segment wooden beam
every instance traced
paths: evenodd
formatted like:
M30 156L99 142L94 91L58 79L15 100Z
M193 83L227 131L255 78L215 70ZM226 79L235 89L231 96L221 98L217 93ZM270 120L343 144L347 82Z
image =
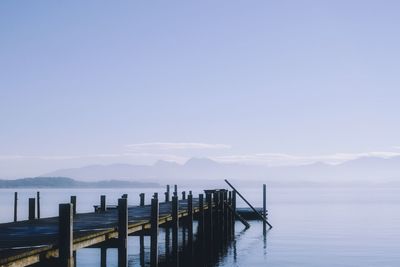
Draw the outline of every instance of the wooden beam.
M272 226L258 211L257 211L238 191L226 178L225 181L225 182L243 199L255 213L259 218L260 219L266 223L270 228L271 230Z

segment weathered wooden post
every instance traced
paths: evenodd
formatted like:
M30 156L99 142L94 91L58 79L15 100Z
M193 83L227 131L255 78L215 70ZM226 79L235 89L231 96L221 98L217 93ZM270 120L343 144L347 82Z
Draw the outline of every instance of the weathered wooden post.
M213 227L214 229L213 220L213 209L212 190L205 190L206 196L207 207L207 211L205 215L205 230L206 228L205 235L205 239L206 249L207 247L206 253L208 261L210 261L213 256L213 247L214 247L213 243L215 238L214 237L214 232Z
M225 218L226 220L225 203L225 190L221 190L220 193L221 205L220 203L221 213L221 230L222 240L225 240L226 234L225 236L226 230L226 223Z
M200 260L201 261L200 263L202 267L204 265L205 245L205 240L204 223L205 225L204 218L204 196L203 194L199 194L199 204L198 223L198 239L200 255L201 255Z
M144 206L145 204L145 193L140 193L139 197L140 195L140 206Z
M193 215L193 196L194 195L190 194L188 196L188 220L187 218L188 224L188 242L189 256L189 260L192 260L193 256Z
M156 192L153 194L153 198L159 199L158 198L158 192Z
M232 221L232 231L233 237L235 236L235 232L236 216L236 191L233 190L232 193L232 218L233 216Z
M182 191L182 200L185 200L186 198L186 192L184 191Z
M229 240L232 236L232 210L228 208L227 210L226 208L227 214L227 234ZM228 191L228 195L227 206L230 207L232 206L232 192L230 191Z
M198 233L200 240L203 240L204 238L204 196L203 194L199 194L199 205L198 222Z
M18 194L16 191L14 194L14 222L17 222L17 208L18 204L17 206L18 200Z
M34 220L35 218L35 202L36 202L35 198L29 198L29 214L28 219L30 220Z
M107 263L107 247L103 246L101 246L100 250L101 248L100 265L102 267L106 267Z
M224 236L225 242L228 238L229 230L228 224L229 226L228 215L229 214L228 207L228 192L229 191L225 190L223 192L223 210L224 232Z
M107 210L106 203L106 197L105 195L101 195L100 200L100 210L101 212L105 212Z
M214 229L215 228L214 234L215 233L213 236L216 241L219 237L221 233L221 202L220 195L219 191L214 191L213 196L215 207L213 216L215 223Z
M266 223L267 219L266 214L266 184L263 184L263 215L264 219L263 224L263 234L266 235L266 228L267 230L266 225L267 227Z
M60 267L73 267L74 263L73 254L73 221L72 208L72 204L68 203L66 204L60 204L59 207L59 261Z
M145 256L144 239L144 234L140 234L140 266L145 266Z
M178 199L177 194L176 196L174 192L174 196L172 198L172 258L174 266L179 266L179 262L178 243L178 233L179 227L178 208L179 210L178 203Z
M77 266L77 259L76 250L73 250L73 266Z
M37 191L37 200L36 198L37 202L37 218L40 219L40 193L41 192Z
M128 194L124 194L120 197L123 198L128 198Z
M213 239L213 208L212 197L211 193L206 191L206 195L207 211L205 214L205 227L207 238L207 243L211 244L211 243Z
M159 206L158 199L154 197L151 201L151 249L150 253L151 253L150 259L150 263L151 267L157 267L158 265L158 243L159 223Z
M166 187L165 198L165 202L169 202L170 200L170 185L167 185Z
M176 183L174 186L174 196L177 196L178 195L178 191Z
M70 203L72 204L73 214L74 215L76 215L76 196L71 196L70 199Z
M165 254L167 264L169 262L170 252L170 228L167 226L165 229Z
M127 248L128 226L128 218L127 199L125 198L121 198L119 199L118 200L118 266L121 267L126 267L127 265Z

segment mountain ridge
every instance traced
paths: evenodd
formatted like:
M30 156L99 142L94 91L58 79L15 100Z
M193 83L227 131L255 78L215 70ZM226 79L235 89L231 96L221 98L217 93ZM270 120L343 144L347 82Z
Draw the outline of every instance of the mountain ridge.
M250 181L251 180L265 180L289 183L308 182L329 183L353 181L358 182L382 183L392 181L400 181L400 157L394 157L385 159L376 157L364 157L345 162L345 163L333 165L321 162L316 162L308 165L290 166L274 166L274 167L255 165L249 165L234 163L222 163L206 158L191 158L186 163L182 164L166 161L158 161L152 165L136 165L120 163L105 165L91 165L75 168L63 169L41 175L42 176L58 177L60 176L69 177L84 181L91 181L115 179L130 181L134 180L158 182L171 181L184 182L188 183L193 180L200 180L204 179L211 180L222 179L228 177L238 180Z

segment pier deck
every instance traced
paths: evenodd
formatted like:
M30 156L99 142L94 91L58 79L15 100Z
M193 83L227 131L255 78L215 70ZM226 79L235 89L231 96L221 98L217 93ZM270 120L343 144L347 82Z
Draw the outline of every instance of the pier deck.
M0 224L0 266L27 266L39 262L43 259L48 259L54 257L58 257L58 233L59 217L47 218ZM105 211L77 214L73 216L73 250L77 250L83 248L95 245L114 238L118 237L118 209L110 209ZM128 234L132 234L150 228L151 212L151 205L143 206L128 206ZM172 206L171 202L159 203L159 225L163 225L172 220ZM179 219L188 215L188 204L187 200L179 200ZM199 202L197 198L193 198L193 214L199 213ZM207 209L207 205L204 205L204 209Z

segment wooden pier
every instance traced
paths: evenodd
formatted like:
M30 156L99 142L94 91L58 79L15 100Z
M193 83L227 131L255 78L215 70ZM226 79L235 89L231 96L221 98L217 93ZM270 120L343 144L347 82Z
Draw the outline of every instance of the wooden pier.
M151 205L144 205L144 194L140 194L140 206L128 206L128 197L125 193L115 206L106 205L106 196L101 196L100 205L95 206L95 211L88 213L76 213L76 197L71 195L71 203L64 203L59 205L59 216L50 218L39 218L35 217L35 199L30 200L29 220L0 224L0 267L23 266L53 262L52 266L70 267L74 266L74 257L77 250L89 247L101 247L110 244L118 249L118 267L127 267L127 236L132 235L140 235L142 244L142 237L146 235L150 237L151 250L150 255L151 266L158 266L159 259L158 254L160 244L158 241L159 227L165 227L168 231L172 228L172 260L175 266L179 265L178 231L181 224L188 229L183 238L191 250L195 249L193 243L193 221L198 220L197 238L202 242L200 248L212 250L212 246L218 246L220 242L227 242L233 239L236 219L244 220L236 211L235 192L224 189L208 190L196 197L191 194L182 193L182 199L178 200L176 186L171 200L168 185L164 202L159 202L158 194L154 194L151 200Z

